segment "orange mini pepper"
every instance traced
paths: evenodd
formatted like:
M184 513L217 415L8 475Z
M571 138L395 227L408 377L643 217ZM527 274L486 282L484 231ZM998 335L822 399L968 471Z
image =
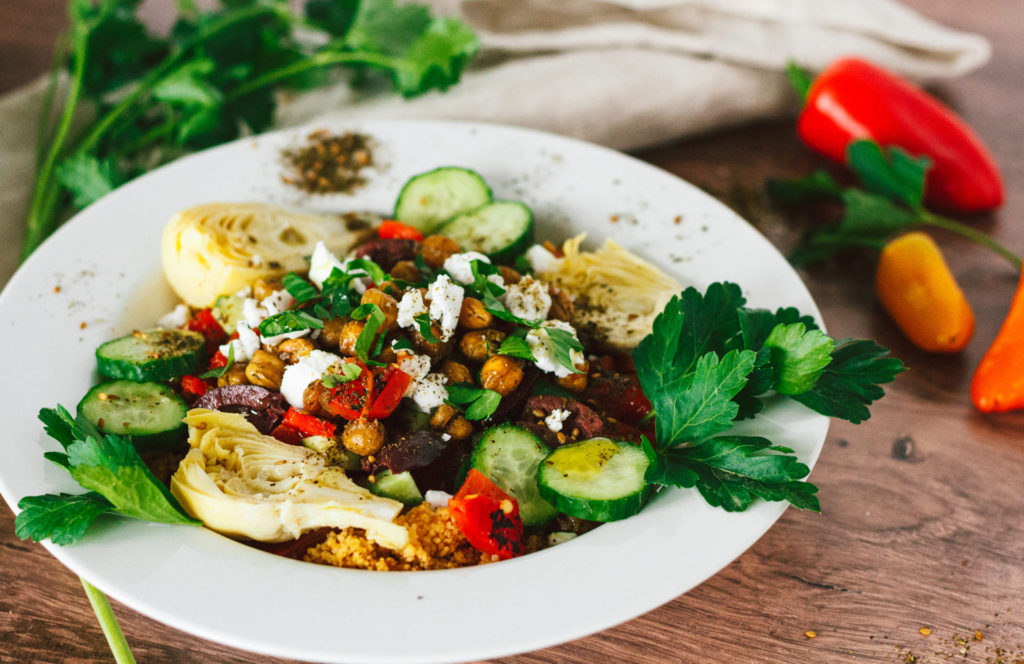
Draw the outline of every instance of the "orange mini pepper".
M939 248L929 235L921 232L912 232L890 241L881 253L876 274L876 292L883 306L910 341L923 350L934 352L955 352L963 349L972 337L975 327L974 314L962 291L949 269Z
M977 409L983 412L1000 412L1024 408L1024 275L1021 280L1007 315L994 341L983 357L974 374L971 385L971 398Z

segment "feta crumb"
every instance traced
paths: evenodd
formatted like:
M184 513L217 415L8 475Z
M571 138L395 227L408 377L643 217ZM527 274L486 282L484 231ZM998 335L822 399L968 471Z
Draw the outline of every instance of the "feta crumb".
M454 497L452 494L439 490L429 490L424 493L424 501L436 509L442 507L446 507L450 499Z
M574 372L563 366L557 361L554 349L546 332L550 328L565 330L578 339L575 328L567 322L558 320L548 320L541 323L540 328L532 330L528 333L525 339L530 348L533 355L536 359L535 366L542 371L555 374L557 378L563 378ZM582 364L584 357L581 352L573 350L569 352L573 364Z
M509 286L505 299L505 304L511 314L530 321L539 321L547 318L552 302L547 285L542 282L527 276L518 283Z
M431 360L429 356L413 354L403 354L400 359L398 366L400 370L409 375L412 379L403 396L410 397L415 393L419 382L425 378L430 371L431 365Z
M413 393L412 397L418 408L423 412L431 412L436 408L444 404L448 397L448 392L445 386L448 380L447 377L439 373L431 373L424 377L417 385L416 391Z
M275 346L286 340L300 338L309 335L312 331L309 329L304 329L264 338L263 342L270 346Z
M448 276L441 274L429 285L426 298L430 300L429 311L430 318L438 322L440 327L440 341L448 341L452 336L456 328L464 295L464 291L462 287L452 282Z
M325 246L322 241L318 241L310 258L310 270L308 276L310 281L315 284L317 288L322 290L324 281L328 278L335 268L345 271L345 265L332 253Z
M281 289L273 292L262 300L260 304L267 312L268 316L285 311L289 308L294 301L294 297L285 289Z
M157 323L157 327L168 329L174 329L183 327L187 323L190 316L190 312L189 307L183 304L179 304L170 312L159 319Z
M472 272L472 261L477 260L481 261L485 263L490 263L489 258L481 253L471 251L469 252L459 253L453 254L446 259L443 266L455 281L462 284L471 284L474 280Z
M251 286L246 286L241 289L234 294L235 297L244 298L252 297L252 290Z
M303 408L303 394L308 385L315 380L320 379L332 364L343 362L340 356L320 350L314 350L294 364L287 366L283 374L280 392L291 406L298 408Z
M246 324L250 327L256 327L269 315L266 308L262 307L258 301L248 296L243 302L243 318Z
M561 431L563 427L563 423L571 414L569 410L555 408L544 419L545 424L550 431L557 433Z
M428 309L423 300L421 292L417 289L411 289L402 296L398 306L397 319L397 324L403 328L408 328L417 329L417 324L414 320L416 316L428 313Z
M451 440L452 436L450 434L446 433L442 433L441 437L443 441L447 442Z
M236 362L245 362L252 358L253 354L261 348L261 341L259 336L249 328L245 321L239 321L237 325L238 338L231 341L219 347L220 352L229 358L233 346L233 360Z
M561 267L562 259L558 258L544 246L538 244L530 247L524 254L525 258L530 265L534 273L555 272Z

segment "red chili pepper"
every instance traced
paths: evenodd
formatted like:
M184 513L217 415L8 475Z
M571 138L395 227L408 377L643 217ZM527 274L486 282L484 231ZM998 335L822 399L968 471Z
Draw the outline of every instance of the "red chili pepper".
M449 500L448 507L456 524L472 546L486 554L496 555L503 560L522 555L523 551L522 542L523 527L517 502L484 475L475 469L471 469L464 483L455 496Z
M423 234L415 228L397 221L391 220L385 220L381 222L378 231L379 237L383 239L408 239L418 241L423 240Z
M181 378L181 386L184 393L199 396L203 396L210 387L205 381L198 377L193 375L186 375Z
M301 445L303 436L302 434L296 427L283 423L276 426L270 435L284 443L292 445Z
M995 208L1003 203L1003 184L998 167L978 135L949 108L916 86L892 73L859 59L845 58L834 63L821 73L811 85L797 126L800 137L809 146L836 161L845 163L847 146L857 139L871 139L883 146L897 145L915 156L927 156L933 164L927 175L926 201L939 207L969 212Z
M374 396L374 386L373 375L362 361L352 359L348 361L358 364L362 370L360 376L331 390L332 397L327 406L328 411L347 420L353 420L368 416L369 408Z
M290 407L284 416L282 423L293 427L302 433L304 437L315 436L331 437L335 434L336 426L332 423L296 409L294 407Z
M226 336L226 332L212 314L212 310L208 308L196 312L191 320L187 323L187 329L201 333L206 340L206 344L208 352L213 352L224 340Z
M382 419L391 415L399 404L412 379L410 375L393 366L389 366L381 378L383 385L378 391L368 411L368 418Z

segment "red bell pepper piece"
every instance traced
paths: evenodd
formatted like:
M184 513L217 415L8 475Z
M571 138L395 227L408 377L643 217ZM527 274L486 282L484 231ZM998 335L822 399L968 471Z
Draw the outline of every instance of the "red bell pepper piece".
M381 222L378 231L379 237L383 239L408 239L418 241L423 240L423 234L418 230L410 226L394 220L385 220Z
M378 389L367 414L368 418L382 419L391 415L399 404L412 379L410 375L391 365L381 377L383 386Z
M517 502L484 475L475 469L471 469L464 483L455 496L449 500L448 507L456 524L472 546L489 555L495 555L503 560L522 555L523 551L522 542L523 527Z
M350 358L349 362L358 363L362 370L361 374L355 379L347 382L331 390L332 396L327 407L328 411L347 420L355 420L368 415L369 408L374 396L374 384L373 375L361 361Z
M181 389L187 394L198 396L202 396L210 389L210 385L200 378L194 375L186 375L181 378Z
M226 332L212 314L211 309L207 308L195 313L192 318L187 324L187 329L198 332L203 335L206 340L207 351L211 352L225 340Z
M296 427L283 423L276 426L270 435L284 443L292 445L301 445L303 436L302 434Z
M216 369L221 368L227 365L227 356L218 350L213 355L210 360L208 368L211 369Z
M327 421L296 409L294 407L290 407L283 417L283 423L293 427L302 433L304 437L315 436L320 436L329 437L334 436L336 429L336 425Z
M883 146L899 146L912 155L928 157L933 162L926 179L926 201L939 207L968 212L992 209L1002 204L1004 196L1001 175L990 153L976 133L950 109L918 87L890 72L857 58L845 58L834 63L821 73L810 86L797 126L800 137L807 145L837 162L845 163L847 146L857 139L871 139Z

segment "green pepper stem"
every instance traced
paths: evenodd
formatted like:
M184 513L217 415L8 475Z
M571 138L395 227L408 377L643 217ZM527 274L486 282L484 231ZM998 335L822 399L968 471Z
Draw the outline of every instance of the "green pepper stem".
M1019 273L1022 269L1022 260L1018 255L988 235L962 223L932 213L925 210L919 210L919 216L923 224L935 226L950 231L975 242L995 252L1007 260Z
M81 582L117 664L135 664L135 659L108 600L105 595L80 576Z

